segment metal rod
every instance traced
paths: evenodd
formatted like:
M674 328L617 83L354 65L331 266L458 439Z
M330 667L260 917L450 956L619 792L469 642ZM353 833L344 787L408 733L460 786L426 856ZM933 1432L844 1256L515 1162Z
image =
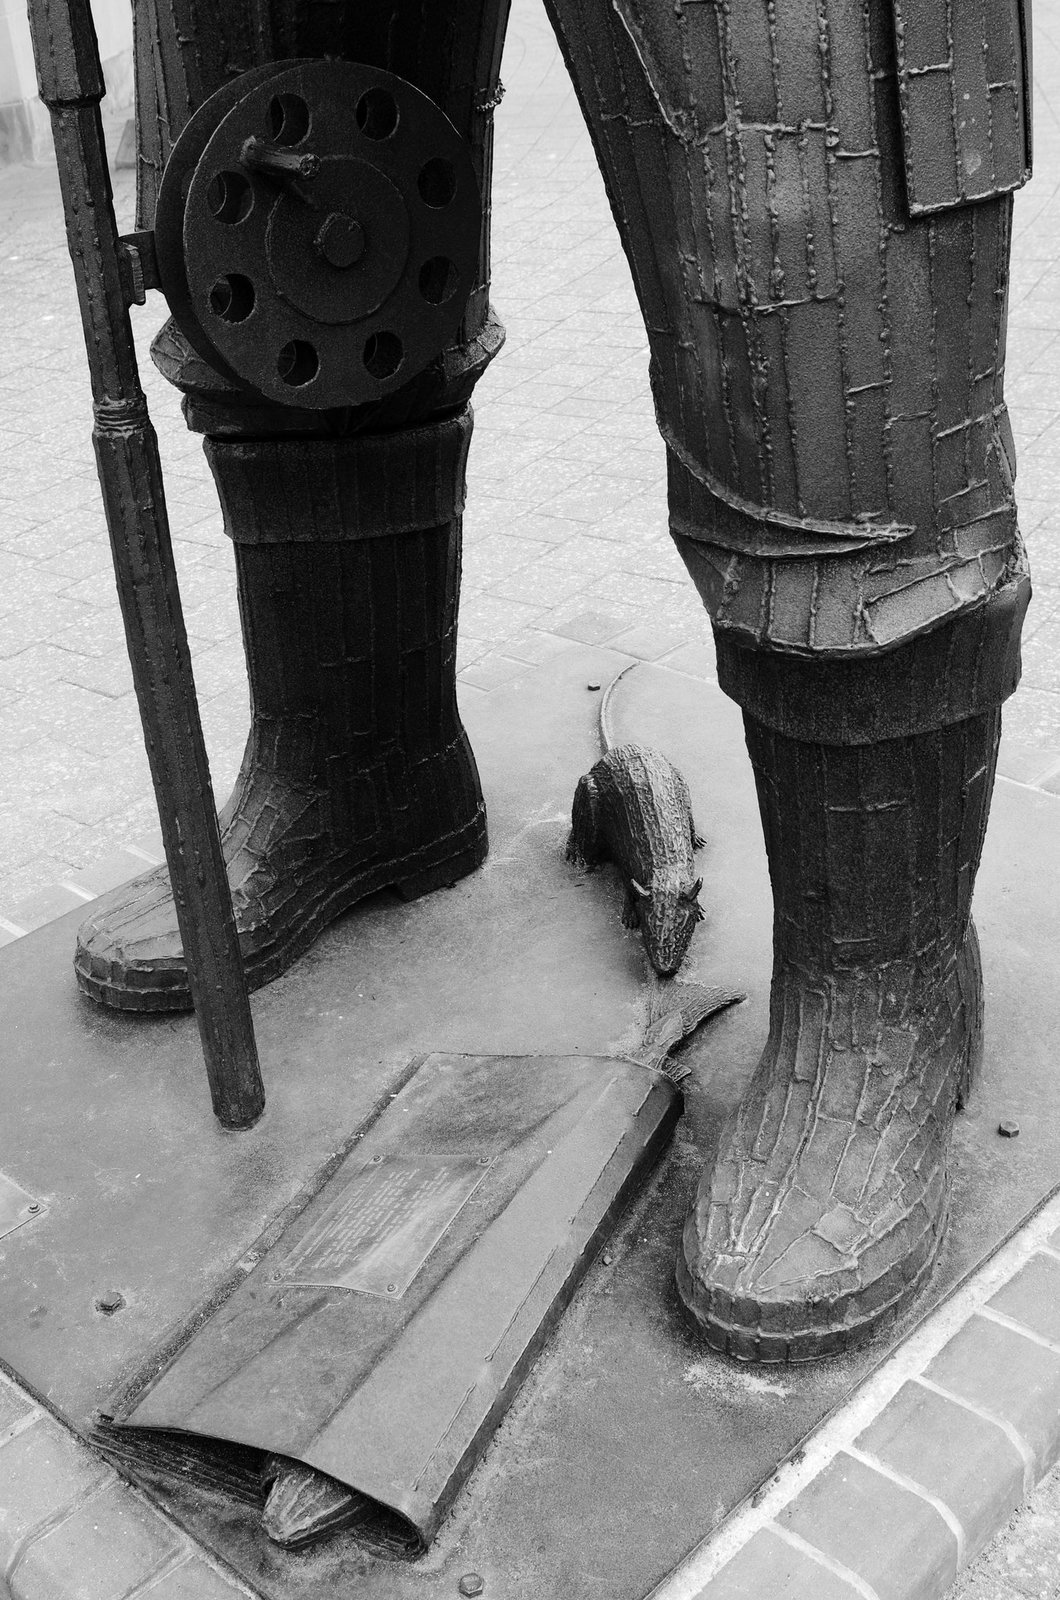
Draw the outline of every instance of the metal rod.
M99 105L105 90L89 0L30 0L29 13L41 97L50 112L71 257L81 310L94 401L94 445L130 659L174 895L178 921L215 1114L225 1128L248 1128L264 1109L264 1093L207 762L174 563L157 443L140 383L128 307L129 275L116 225Z

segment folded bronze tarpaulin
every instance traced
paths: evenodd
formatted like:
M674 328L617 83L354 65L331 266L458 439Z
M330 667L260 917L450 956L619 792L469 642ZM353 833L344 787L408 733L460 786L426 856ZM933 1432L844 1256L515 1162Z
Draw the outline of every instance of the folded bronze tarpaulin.
M384 1543L420 1547L431 1539L593 1257L594 1248L664 1147L679 1113L681 1097L667 1076L627 1060L602 1057L501 1057L436 1054L426 1057L405 1086L227 1301L106 1431L106 1447L126 1460L204 1478L247 1500L255 1497L255 1450L265 1485L272 1455L306 1464L367 1497ZM223 1443L198 1466L191 1435Z

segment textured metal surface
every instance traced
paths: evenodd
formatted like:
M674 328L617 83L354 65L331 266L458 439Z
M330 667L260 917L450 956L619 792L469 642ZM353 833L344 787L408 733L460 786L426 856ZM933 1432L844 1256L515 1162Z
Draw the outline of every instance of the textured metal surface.
M1026 176L1022 23L1017 2L918 0L752 0L737 6L657 6L646 0L549 0L631 259L649 338L657 415L668 450L671 530L710 615L726 667L720 682L744 706L774 890L774 971L768 1039L744 1108L729 1120L690 1216L677 1286L710 1343L746 1360L805 1361L849 1347L907 1302L930 1269L949 1213L949 1138L981 1049L982 986L969 908L990 801L1002 703L1018 679L1018 637L1028 591L1013 490L1014 460L1002 393L1011 188ZM902 656L892 741L857 723L863 692L885 704L896 679L888 654ZM866 663L863 684L847 670L850 657Z
M470 148L476 183L487 198L492 160L493 112L499 98L497 81L509 0L451 0L444 6L424 6L421 0L392 0L389 5L309 6L302 0L274 0L267 8L252 0L232 0L206 6L194 0L133 0L138 142L138 213L140 227L152 226L159 180L171 147L192 114L212 93L247 71L267 64L315 57L370 63L412 82L446 114ZM488 316L489 204L483 208L475 286L468 308L466 334L472 341L481 334ZM400 425L410 413L406 404L386 409L386 426Z
M671 526L717 630L768 648L818 654L876 653L986 599L1019 555L1003 399L1003 336L1011 212L1007 195L914 219L907 205L894 15L889 0L753 0L736 5L660 5L640 0L547 0L594 140L633 272L650 340L656 409L669 452ZM974 0L957 8L936 0L916 0L915 11L943 41L951 13L970 23L961 71L976 69L975 26L988 13L1007 25L1012 0ZM927 131L952 146L953 121Z
M208 453L233 541L252 708L251 730L238 780L221 817L221 843L232 886L246 981L254 989L284 970L329 921L359 899L392 884L410 896L451 883L480 865L486 851L486 823L477 770L456 706L456 626L465 464L472 430L469 409L434 425L345 439L210 440ZM92 998L119 1009L153 1011L187 1008L190 996L168 872L161 867L99 899L81 926L76 957L77 980Z
M775 965L772 1027L761 1067L701 1182L685 1233L678 1289L713 1346L747 1360L798 1361L842 1350L910 1300L931 1268L949 1215L951 1134L956 1106L967 1101L982 1054L982 975L969 903L986 824L1000 712L906 740L861 747L801 744L747 720L748 740L763 806L775 906ZM819 796L818 827L804 808L792 819L790 801L809 792ZM941 769L952 776L944 785L926 776Z
M907 191L911 212L919 214L983 199L1021 186L1030 176L1030 74L1028 68L1028 22L1025 0L964 0L961 5L941 7L936 0L893 0Z
M623 681L637 664L614 675L600 701L599 728L604 757L578 782L572 807L572 828L567 844L567 860L590 869L608 859L619 867L626 894L622 917L626 926L640 927L649 959L660 976L672 976L684 959L703 912L698 899L703 880L695 876L694 853L704 845L694 822L686 780L662 754L647 747L620 743L614 736L612 705Z
M270 1070L270 1110L239 1142L211 1135L191 1018L124 1019L79 1000L68 971L78 913L0 950L0 1029L4 1038L6 1171L50 1206L46 1221L8 1236L0 1253L0 1354L67 1418L83 1429L122 1378L145 1375L169 1328L239 1278L274 1237L261 1232L392 1090L413 1051L612 1053L642 1036L645 965L639 938L621 930L615 884L602 872L577 889L562 856L571 786L598 751L597 703L584 684L607 681L625 657L575 648L520 684L468 702L465 715L480 758L493 827L492 865L446 893L405 908L380 897L324 934L312 954L254 999L257 1029ZM673 1267L691 1186L753 1074L767 1029L771 943L769 883L738 710L714 688L675 672L646 667L631 676L615 712L618 738L657 740L688 776L696 812L710 818L711 841L702 858L706 914L686 963L689 979L751 992L686 1047L685 1117L655 1179L584 1283L486 1456L440 1529L430 1558L410 1565L371 1558L349 1533L319 1551L287 1556L262 1536L259 1504L235 1507L193 1473L181 1485L144 1471L138 1477L268 1600L306 1600L353 1591L362 1600L446 1600L467 1571L510 1600L567 1594L573 1600L638 1600L729 1510L757 1488L908 1328L910 1316L864 1351L808 1367L749 1371L710 1350L689 1332L673 1292ZM1055 1093L1060 947L1060 800L1002 782L975 899L987 984L986 1053L980 1085L955 1129L953 1224L922 1304L933 1306L1060 1180L1060 1101ZM115 1288L128 1304L110 1318L95 1311L95 1298ZM1002 1118L1020 1122L1019 1139L998 1136Z
M491 1157L377 1154L352 1171L345 1172L328 1186L328 1203L295 1245L281 1246L269 1260L275 1283L312 1284L398 1297L409 1287L427 1257L485 1175Z
M286 549L237 554L255 719L246 762L225 814L224 853L236 894L239 946L252 987L277 974L348 904L393 882L411 896L453 881L481 863L487 844L478 778L453 702L453 659L468 398L504 336L489 308L489 189L493 120L507 0L466 0L441 8L400 0L391 7L332 7L134 0L138 205L141 226L157 221L157 256L169 263L165 284L183 323L208 319L216 335L194 347L171 319L151 347L163 371L185 392L188 423L209 436L229 531L238 544L285 544ZM92 997L118 1008L152 1010L186 1007L191 999L166 874L156 873L85 928L79 961L80 982ZM270 351L272 398L246 389L239 343L269 307L327 334L359 327L359 345L329 391L316 343L296 332ZM185 224L198 171L203 240L237 251L252 237L256 248L213 269L201 250L189 270L205 273L198 302L184 270ZM410 343L371 316L399 310L402 294L411 297ZM335 542L389 534L371 553L335 549ZM347 203L356 190L371 215L350 215ZM252 123L240 131L232 120L240 104ZM361 396L357 410L319 410ZM313 146L331 120L332 148ZM229 366L215 339L234 340ZM154 216L163 166L166 197ZM209 183L198 169L220 159Z
M184 264L184 221L186 196L196 168L219 121L257 84L275 75L274 62L251 69L222 84L186 121L174 145L158 183L158 196L153 218L156 260L167 303L190 343L211 366L238 386L241 380L199 328L193 312Z
M262 1525L270 1540L286 1549L304 1548L346 1527L363 1527L363 1513L369 1509L363 1497L331 1478L284 1457L269 1457L263 1478L274 1473L262 1513ZM113 1443L122 1437L121 1429L109 1429L109 1439Z
M429 1541L588 1265L595 1244L661 1151L679 1113L680 1099L669 1080L628 1063L595 1057L469 1057L432 1055L280 1241L257 1262L244 1284L133 1405L122 1403L118 1420L134 1429L180 1430L293 1457L394 1511Z
M189 340L207 361L276 403L318 410L373 401L409 382L454 339L475 282L482 211L470 151L443 112L419 90L393 73L350 62L306 61L248 73L242 87L226 83L192 117L171 152L157 200L158 264L171 311Z
M626 743L608 750L578 782L572 806L572 826L567 846L567 859L589 870L609 860L617 865L625 887L624 925L641 929L646 952L657 974L669 978L681 965L703 912L698 900L702 879L696 877L693 852L703 847L693 819L687 783L681 773L658 750Z
M28 1222L46 1215L47 1209L37 1197L29 1193L4 1173L0 1172L0 1239Z

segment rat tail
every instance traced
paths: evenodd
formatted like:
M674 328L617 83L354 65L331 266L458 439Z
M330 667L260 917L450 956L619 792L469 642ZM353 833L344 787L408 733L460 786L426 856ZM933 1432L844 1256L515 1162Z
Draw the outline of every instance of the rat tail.
M601 743L605 754L614 748L616 744L611 716L612 699L618 685L623 678L642 663L634 661L618 672L608 685L601 699L599 721Z

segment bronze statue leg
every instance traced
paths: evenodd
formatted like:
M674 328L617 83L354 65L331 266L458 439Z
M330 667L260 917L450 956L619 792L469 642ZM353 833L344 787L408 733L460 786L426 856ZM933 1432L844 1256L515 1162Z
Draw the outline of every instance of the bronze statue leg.
M767 844L775 907L771 1031L759 1069L698 1188L678 1268L678 1291L712 1345L747 1360L804 1360L856 1344L909 1299L935 1259L947 1216L949 1131L981 1051L981 970L969 908L993 781L1001 704L1019 679L1018 637L1029 588L1015 517L1011 444L1001 386L1011 199L997 188L970 205L958 192L932 216L911 214L904 174L892 0L782 0L652 6L645 0L548 0L596 145L648 328L658 419L668 448L671 530L715 626L721 684L743 707ZM1008 76L1019 70L1009 37Z
M863 662L787 663L748 691L745 730L758 790L774 897L774 961L768 1041L756 1074L736 1115L721 1133L715 1165L705 1172L687 1220L678 1289L712 1345L746 1360L804 1360L849 1347L907 1302L933 1265L946 1220L949 1197L948 1157L954 1113L968 1098L982 1051L982 975L970 904L990 805L1000 724L999 697L1018 675L1018 636L1026 587L1013 583L985 606L891 653ZM877 736L851 743L831 742L843 729L833 722L822 740L810 718L827 694L833 708ZM759 653L723 643L718 654L730 689L754 671ZM802 701L803 714L782 704L785 688Z
M338 56L394 71L433 97L467 140L485 200L477 279L458 344L402 389L371 405L322 413L277 406L236 388L211 370L170 323L155 342L155 362L184 393L188 425L202 433L235 554L251 699L251 730L238 781L220 821L247 980L253 988L279 975L329 921L364 895L390 884L409 897L453 881L481 864L487 849L485 813L475 763L455 705L455 648L465 467L472 428L469 400L475 381L504 339L488 304L491 122L508 0L457 0L427 8L408 0L385 6L202 5L136 0L140 224L151 225L158 180L172 141L196 107L233 74L285 57ZM191 1005L167 872L162 868L99 900L80 930L75 966L81 988L100 1003L131 1010L169 1010Z
M329 921L362 896L390 885L408 898L454 881L479 865L487 853L485 815L475 762L455 704L455 659L460 537L459 499L472 420L467 410L443 422L349 439L209 440L207 449L235 547L240 610L251 692L251 729L239 777L219 820L247 980L253 988L279 975ZM189 1002L167 872L163 866L104 899L80 928L77 957L80 986L95 999L130 1009L174 1009ZM333 507L359 502L362 514L342 538ZM439 491L429 510L412 490L429 470ZM389 483L385 504L372 505L372 488Z

